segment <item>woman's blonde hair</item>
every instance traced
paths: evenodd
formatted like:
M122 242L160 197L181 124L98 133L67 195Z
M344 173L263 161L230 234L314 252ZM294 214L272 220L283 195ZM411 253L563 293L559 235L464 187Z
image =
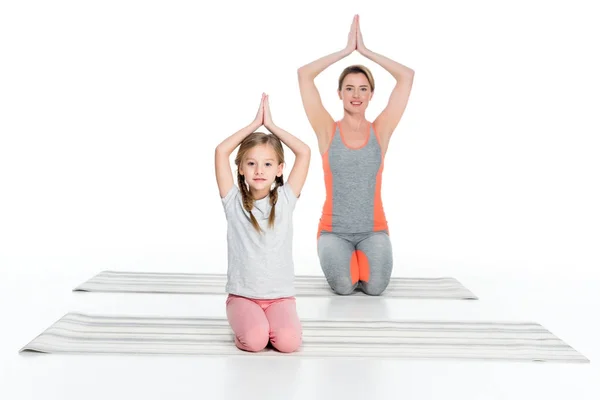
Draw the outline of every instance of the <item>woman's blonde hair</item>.
M254 203L254 199L246 185L245 178L240 172L240 166L245 159L247 152L256 146L268 144L273 148L277 156L278 164L284 163L284 152L282 144L279 138L274 135L260 132L253 132L242 141L235 159L235 163L237 167L237 174L238 184L242 197L244 209L249 213L252 225L258 232L262 232L258 222L252 213ZM274 225L275 215L275 208L278 198L277 188L284 185L283 175L275 177L275 186L271 190L269 195L272 208L269 217L268 225L271 229Z
M362 65L352 65L345 68L342 72L339 77L338 84L338 91L341 91L344 78L348 75L354 73L360 73L364 74L368 81L372 92L374 92L375 85L374 84L374 79L372 74L370 70L366 67Z

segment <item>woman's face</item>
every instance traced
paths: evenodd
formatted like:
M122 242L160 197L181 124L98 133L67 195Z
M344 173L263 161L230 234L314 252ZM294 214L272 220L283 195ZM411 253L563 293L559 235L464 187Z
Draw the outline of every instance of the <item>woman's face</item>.
M340 98L343 102L343 105L346 110L353 113L365 111L368 104L372 97L373 92L372 91L368 80L363 73L350 73L343 79L341 91L338 92Z

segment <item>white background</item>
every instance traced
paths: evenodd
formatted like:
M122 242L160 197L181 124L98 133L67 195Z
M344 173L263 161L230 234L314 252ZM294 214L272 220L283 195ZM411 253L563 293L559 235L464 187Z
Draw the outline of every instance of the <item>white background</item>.
M0 6L0 268L3 314L17 326L5 338L2 353L15 360L18 349L61 315L86 301L73 299L69 289L103 269L154 271L226 272L225 221L214 176L214 148L220 141L253 120L263 91L269 94L274 121L306 142L314 150L309 175L295 214L295 258L297 274L321 274L316 251L316 229L324 200L323 173L316 140L302 108L296 76L297 67L345 47L353 14L360 14L365 46L417 71L408 107L392 139L386 160L382 193L394 251L395 275L448 275L487 283L510 277L535 277L523 294L535 298L535 285L552 282L545 293L553 299L561 285L569 281L572 293L596 294L600 261L600 184L600 120L600 64L596 51L600 28L591 1L423 1L401 2L358 1L248 2L141 1L121 0L97 2L65 1L4 1ZM342 117L342 107L336 93L337 77L345 66L360 62L373 70L377 87L366 117L372 121L386 104L394 79L381 67L355 53L326 70L316 80L325 106L336 120ZM495 292L494 285L482 285L477 294L484 299ZM288 149L285 177L293 163L293 155ZM582 313L579 324L591 324ZM27 376L30 363L18 376Z

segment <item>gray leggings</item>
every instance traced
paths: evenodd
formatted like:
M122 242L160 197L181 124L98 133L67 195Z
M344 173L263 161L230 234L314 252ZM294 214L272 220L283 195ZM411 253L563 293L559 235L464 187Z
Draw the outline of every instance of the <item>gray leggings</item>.
M345 234L326 232L320 234L317 242L318 254L323 272L330 286L335 293L342 295L349 295L357 288L370 295L380 295L388 286L392 270L393 262L391 243L387 232L375 232L355 234Z

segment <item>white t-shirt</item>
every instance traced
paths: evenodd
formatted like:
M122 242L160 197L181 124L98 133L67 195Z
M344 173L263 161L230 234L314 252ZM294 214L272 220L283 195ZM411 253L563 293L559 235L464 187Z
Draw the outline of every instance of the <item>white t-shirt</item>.
M273 228L269 228L268 220L271 209L269 196L255 201L252 212L263 232L257 232L251 222L249 213L244 209L241 192L235 183L222 201L228 225L227 233L228 251L228 277L225 292L245 297L260 299L273 299L295 295L294 284L294 268L292 252L292 244L293 230L292 218L297 199L287 182L282 186L278 187L278 200L275 206L275 219Z

